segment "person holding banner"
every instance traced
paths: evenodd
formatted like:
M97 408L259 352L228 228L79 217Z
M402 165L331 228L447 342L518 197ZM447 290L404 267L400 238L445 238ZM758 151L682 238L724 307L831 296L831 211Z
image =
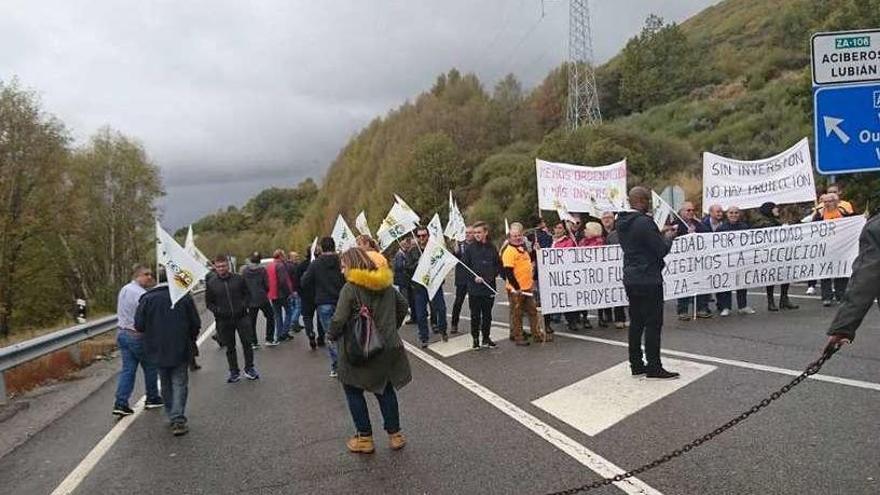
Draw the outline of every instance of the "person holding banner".
M619 238L619 234L616 229L616 222L615 213L610 212L604 212L601 216L601 222L604 232L604 245L617 245L620 243ZM603 321L608 322L613 320L616 329L624 329L626 326L626 306L617 306L619 307L601 309L599 312L599 323L601 327Z
M580 220L576 218L572 220L560 222L562 228L560 232L558 223L555 229L555 239L552 248L569 248L578 246L582 237L578 236L578 230L580 226ZM564 314L568 331L575 332L593 328L585 312L568 312Z
M726 214L726 220L717 231L722 232L745 230L751 228L748 224L742 220L741 212L737 206L730 206ZM732 310L732 292L725 292L716 294L720 316L725 317L729 316ZM737 305L739 314L746 315L751 315L756 313L754 309L748 306L747 295L747 289L741 289L736 291Z
M490 334L492 319L492 311L494 304L496 279L501 271L502 263L498 252L489 240L489 231L488 224L484 222L477 222L473 225L474 243L465 251L462 261L470 270L472 276L468 282L468 294L471 322L471 333L473 340L473 349L478 349L482 346L488 348L493 348L497 345L490 339Z
M552 341L552 333L548 327L546 337L541 330L540 321L538 317L534 291L533 268L531 257L524 244L523 230L521 224L514 224L511 228L508 238L508 244L501 250L501 256L503 275L507 282L506 286L510 310L510 338L519 346L528 346L530 342L523 337L523 312L528 317L532 339L536 342L543 342Z
M780 219L779 207L774 202L765 202L759 209L751 223L752 228L763 228L774 227L783 225ZM789 284L780 284L780 293L779 306L777 306L774 300L774 286L767 286L766 290L768 305L768 311L777 313L780 309L785 310L796 310L800 306L791 303L788 295L789 289Z
M427 348L429 342L428 307L436 320L435 332L440 334L443 341L448 341L447 329L446 306L442 284L433 298L429 297L427 290L424 286L417 284L411 284L415 306L415 316L422 348ZM411 248L407 254L406 266L409 273L415 273L422 255L430 236L428 229L420 226L416 228L415 233L417 241L417 246Z
M822 209L816 211L812 219L814 221L837 220L846 217L851 216L851 205L849 211L842 205L837 193L826 193L821 197L820 201L823 205ZM822 279L820 282L822 303L826 308L842 301L847 287L848 278L836 278L834 279Z
M617 220L621 248L623 252L623 281L626 294L629 300L631 321L628 338L629 358L632 376L644 375L653 379L674 379L679 377L679 373L667 371L663 368L660 355L661 334L663 321L664 295L662 271L665 265L664 258L670 252L675 231L671 228L666 230L665 235L660 233L653 219L646 214L650 210L651 193L648 189L638 186L630 190L628 200L633 211L622 212ZM642 342L643 335L647 362L643 361Z
M706 225L695 218L695 209L693 203L689 201L685 201L680 208L678 216L675 221L678 236L696 233L702 233L709 232L709 228ZM712 314L709 308L709 300L710 298L708 294L696 295L696 318L711 318ZM677 312L679 320L684 321L691 321L690 308L694 298L690 297L678 298L677 305Z

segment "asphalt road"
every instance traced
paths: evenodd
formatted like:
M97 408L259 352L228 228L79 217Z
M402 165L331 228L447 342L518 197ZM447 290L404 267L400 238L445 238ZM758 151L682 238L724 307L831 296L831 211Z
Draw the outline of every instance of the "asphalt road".
M343 443L353 429L339 383L327 376L327 356L310 350L301 334L290 344L259 350L256 359L263 378L256 382L225 383L225 356L210 339L202 346L202 370L191 374L188 412L191 434L177 439L168 433L162 411L148 411L135 420L86 475L74 493L368 493L549 493L599 479L577 456L559 446L566 441L624 469L638 466L709 431L748 408L791 379L777 370L756 369L752 364L800 371L816 357L833 312L813 299L798 299L802 309L773 315L762 310L763 296L750 295L758 315L679 323L668 304L663 349L694 354L665 357L715 366L714 370L666 396L635 411L595 435L589 435L535 405L531 402L626 361L623 331L611 329L580 332L593 341L558 335L556 342L519 349L504 339L496 350L468 351L445 357L433 352L409 354L415 381L399 393L403 428L410 442L400 453L388 450L375 400L369 399L378 449L372 457L347 454ZM855 381L843 383L809 380L740 426L684 456L638 477L655 494L880 494L880 314L874 309L860 330L859 339L828 362L821 374ZM110 414L115 386L114 379L64 417L0 460L0 493L50 494L117 423ZM509 310L500 301L493 313L503 333ZM406 325L401 331L406 340L415 342L415 328ZM605 487L594 493L622 493L618 487ZM606 412L583 410L585 416Z

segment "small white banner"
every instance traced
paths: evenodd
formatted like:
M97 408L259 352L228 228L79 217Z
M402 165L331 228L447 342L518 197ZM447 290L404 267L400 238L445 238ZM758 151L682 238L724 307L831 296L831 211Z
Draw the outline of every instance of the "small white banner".
M536 159L537 187L539 210L559 211L562 207L567 212L587 212L598 217L603 211L620 211L626 209L626 182L627 172L625 159L611 165L596 167L557 163Z
M413 281L420 284L426 288L430 298L432 299L448 274L458 264L458 259L444 247L442 236L431 236L422 253L417 267L412 278Z
M187 293L191 291L207 274L207 268L196 260L179 245L170 234L164 231L157 219L156 224L156 245L157 263L165 266L172 307Z
M331 236L334 240L338 252L344 252L351 248L356 247L355 236L344 219L341 214L338 217L332 232Z
M666 300L698 295L812 280L849 277L852 263L858 252L858 238L866 222L862 215L843 219L749 230L693 234L677 238L665 260L664 279L664 295ZM538 267L542 313L551 314L628 305L623 283L623 252L618 244L598 247L553 248L538 250Z
M759 207L766 202L772 201L777 204L785 204L816 201L816 194L809 143L805 137L792 147L776 156L756 161L740 161L705 152L703 156L703 191L702 208L705 213L711 205L717 204L726 210L729 206L736 206L742 209Z

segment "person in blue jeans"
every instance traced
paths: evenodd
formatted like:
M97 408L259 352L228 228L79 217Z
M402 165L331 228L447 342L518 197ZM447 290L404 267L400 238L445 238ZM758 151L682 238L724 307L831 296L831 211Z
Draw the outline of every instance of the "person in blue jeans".
M153 274L149 266L140 264L133 267L132 280L121 289L118 295L117 312L117 323L118 327L117 342L122 360L122 368L119 375L114 405L112 413L120 417L129 415L135 412L129 407L129 402L134 386L138 367L142 367L145 384L146 396L145 409L151 409L163 407L163 402L158 389L158 377L156 369L145 361L143 344L141 335L135 329L135 316L140 298L153 283Z
M414 299L415 318L418 328L421 347L426 348L429 343L429 324L428 309L429 303L436 334L440 334L443 341L448 341L447 329L446 306L442 285L433 298L429 298L427 291L424 286L412 282L411 289ZM407 252L406 267L407 273L411 279L418 265L429 238L429 233L426 227L418 227L415 232L417 244Z
M331 320L336 308L340 292L345 282L341 267L339 256L337 255L335 243L332 237L325 237L320 240L320 254L309 265L302 277L301 286L309 288L314 291L314 299L319 323L324 330L329 329ZM327 347L331 363L330 370L330 377L337 378L337 350L334 343L330 342Z

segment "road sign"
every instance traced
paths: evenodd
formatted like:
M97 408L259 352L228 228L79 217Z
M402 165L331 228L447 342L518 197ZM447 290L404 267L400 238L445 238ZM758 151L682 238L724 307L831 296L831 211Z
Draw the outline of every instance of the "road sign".
M814 89L814 106L815 158L817 170L823 174L829 174L880 171L880 83L870 84L819 87Z
M880 29L875 30L847 31L814 34L811 39L812 55L812 72L814 85L876 81L880 80Z

